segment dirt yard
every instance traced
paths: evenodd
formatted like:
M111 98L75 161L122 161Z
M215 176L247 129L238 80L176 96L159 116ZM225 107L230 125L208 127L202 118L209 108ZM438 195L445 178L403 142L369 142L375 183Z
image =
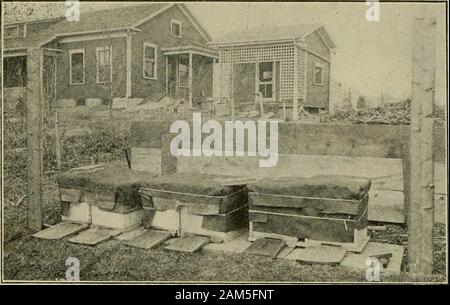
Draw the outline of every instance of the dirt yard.
M94 247L90 247L71 244L67 239L52 241L38 240L31 237L32 232L26 230L26 199L16 206L22 196L26 194L26 152L23 148L23 134L19 128L12 127L5 130L4 172L4 265L4 279L17 281L28 280L60 280L64 278L66 269L65 262L68 257L77 257L81 264L81 281L234 281L253 281L332 282L365 281L365 272L351 270L341 266L335 267L331 266L307 265L285 260L276 260L242 254L235 255L203 253L185 254L166 250L161 247L146 251L128 247L115 240L111 240ZM64 164L65 169L95 162L114 163L119 166L126 166L123 148L127 147L128 119L117 116L112 124L108 119L109 112L102 112L100 119L97 113L95 117L86 110L75 115L71 113L65 123L63 140L65 149ZM444 225L436 224L435 229L435 268L433 276L427 277L410 276L407 272L407 232L402 226L388 225L386 231L377 232L372 236L372 240L402 245L406 248L401 275L383 277L382 282L446 282L446 230ZM47 226L60 222L58 196L55 179L56 172L53 148L49 144L44 159L44 221ZM7 134L7 130L16 132Z

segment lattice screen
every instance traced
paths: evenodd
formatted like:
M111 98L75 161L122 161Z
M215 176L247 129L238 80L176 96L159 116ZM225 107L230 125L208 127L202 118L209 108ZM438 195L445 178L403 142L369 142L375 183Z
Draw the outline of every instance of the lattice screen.
M222 88L221 87L222 96L230 97L231 91L231 63L252 63L270 61L280 61L280 98L283 100L293 98L294 88L294 43L284 43L283 44L256 46L239 46L223 48L219 49L220 62L223 68L219 68L220 78L219 82ZM300 93L298 97L303 97Z
M306 59L307 57L306 50L303 50L299 49L297 53L297 59L298 91L298 96L305 101L306 99L306 74L307 64Z

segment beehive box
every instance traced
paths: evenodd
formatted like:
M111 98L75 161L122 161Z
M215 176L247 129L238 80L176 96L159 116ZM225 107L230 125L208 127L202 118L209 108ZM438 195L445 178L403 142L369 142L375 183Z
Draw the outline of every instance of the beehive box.
M364 246L367 241L368 192L370 188L370 180L351 176L317 176L309 178L287 178L265 179L249 186L249 204L250 240L262 237L281 237L293 246L298 242L314 242L346 245L351 250L357 250Z
M247 189L245 185L224 186L220 180L225 177L200 174L177 173L172 175L162 176L151 180L148 186L140 189L144 208L144 226L177 232L181 234L186 233L209 236L216 242L228 240L235 236L248 226L248 200Z
M74 169L58 176L57 180L60 196L62 211L62 219L68 221L91 224L95 226L127 230L125 229L133 228L141 224L143 215L141 198L138 193L139 188L143 186L149 180L157 176L151 173L136 171L121 167L114 167L94 166Z

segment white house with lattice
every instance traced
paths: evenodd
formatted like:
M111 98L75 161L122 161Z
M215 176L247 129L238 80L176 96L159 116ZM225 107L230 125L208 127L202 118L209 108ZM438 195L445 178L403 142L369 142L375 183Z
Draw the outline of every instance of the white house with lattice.
M231 100L237 108L257 102L262 97L265 106L270 106L292 112L293 119L297 119L299 108L310 110L332 110L332 69L336 46L330 35L323 25L304 24L296 26L267 28L230 33L223 37L215 40L211 45L218 49L219 55L219 62L215 65L214 78L214 97L226 100Z

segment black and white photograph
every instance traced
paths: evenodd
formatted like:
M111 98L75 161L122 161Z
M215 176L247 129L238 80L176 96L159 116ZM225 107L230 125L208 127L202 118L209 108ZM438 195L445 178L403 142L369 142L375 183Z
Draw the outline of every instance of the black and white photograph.
M136 284L181 285L168 299L198 302L277 299L277 285L324 284L448 284L448 146L448 1L359 1L237 2L215 1L155 2L106 1L2 2L1 30L2 76L1 284ZM267 284L271 287L226 289L226 284ZM203 284L195 292L181 287L188 284Z

